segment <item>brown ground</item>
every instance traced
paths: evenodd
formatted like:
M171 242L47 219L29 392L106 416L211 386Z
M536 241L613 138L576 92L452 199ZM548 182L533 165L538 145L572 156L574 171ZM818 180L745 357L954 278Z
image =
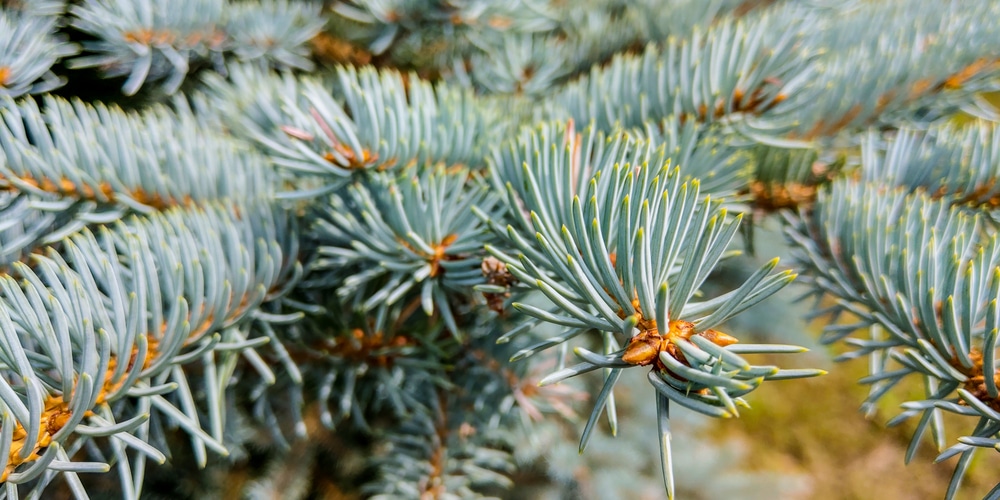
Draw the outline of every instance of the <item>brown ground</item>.
M749 443L747 466L762 470L782 470L808 475L813 487L807 498L819 500L878 499L943 499L957 458L936 465L932 463L936 455L927 435L917 455L908 466L902 462L916 419L896 428L886 428L883 423L893 417L900 402L918 398L922 390L915 384L890 392L880 410L870 421L857 409L867 394L867 387L857 384L857 380L867 374L867 363L864 359L834 365L828 375L814 379L766 383L747 398L754 409L744 411L738 421L720 423L719 434ZM961 499L982 498L1000 478L1000 454L984 448L976 456L957 497ZM948 443L953 443L961 431L971 430L972 418L946 418Z

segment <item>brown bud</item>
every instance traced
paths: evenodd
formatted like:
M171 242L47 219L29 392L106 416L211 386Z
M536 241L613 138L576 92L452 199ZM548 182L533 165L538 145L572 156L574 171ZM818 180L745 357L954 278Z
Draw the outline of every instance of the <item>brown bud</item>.
M487 283L495 285L506 286L513 284L516 280L508 270L506 264L492 256L484 259L481 265L481 271L486 279Z
M643 331L632 338L625 351L622 356L622 360L629 364L643 366L651 364L657 359L664 339L655 332Z
M717 345L723 347L737 343L738 339L725 333L710 329L698 334Z

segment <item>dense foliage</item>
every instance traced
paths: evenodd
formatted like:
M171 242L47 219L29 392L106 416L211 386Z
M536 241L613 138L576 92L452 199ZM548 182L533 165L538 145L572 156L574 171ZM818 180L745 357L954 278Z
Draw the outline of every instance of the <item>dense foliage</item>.
M990 94L1000 90L1000 4L987 0L791 0L489 1L473 0L0 0L0 478L5 498L49 495L142 497L220 495L283 497L459 498L502 495L577 423L581 453L604 426L614 435L635 415L650 413L657 424L632 440L658 443L640 460L657 462L667 497L696 494L744 497L749 485L711 491L712 455L690 460L689 412L730 419L751 410L744 397L765 383L821 375L822 369L775 367L805 348L740 336L739 317L800 314L767 306L797 275L825 328L820 341L847 347L840 359L869 358L867 412L900 386L922 384L923 398L906 402L891 423L916 422L906 461L925 440L945 458L960 456L946 497L954 497L977 448L1000 448L1000 377L996 362L1000 307L1000 134ZM755 230L779 221L794 258L749 266L740 253L755 253ZM944 412L968 418L974 430L962 437L948 436ZM652 390L647 401L615 400L635 393L641 371ZM552 465L547 477L572 493L572 480Z

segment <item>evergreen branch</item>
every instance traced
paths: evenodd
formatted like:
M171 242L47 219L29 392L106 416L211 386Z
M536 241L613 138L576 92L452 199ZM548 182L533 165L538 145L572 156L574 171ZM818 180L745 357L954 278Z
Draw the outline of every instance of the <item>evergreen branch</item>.
M569 5L555 5L552 14L556 22L553 29L541 32L511 34L495 39L486 34L477 34L471 53L462 56L463 63L453 62L453 74L448 74L448 68L441 69L445 76L464 82L470 77L478 88L495 93L511 93L541 96L549 94L563 82L609 60L616 53L636 50L646 43L660 43L670 37L679 38L690 36L695 27L708 25L724 11L735 7L735 0L699 1L671 1L667 9L661 2L638 1L617 5L599 1L579 2Z
M799 221L788 233L803 250L800 258L817 278L815 282L825 291L841 299L840 307L858 316L862 323L830 328L829 341L842 339L860 326L872 325L870 340L850 339L846 342L857 349L847 357L870 356L872 373L863 381L873 385L865 405L869 408L901 379L916 373L923 375L927 400L903 404L905 412L891 422L895 424L913 416L922 415L907 456L909 460L926 427L931 427L939 451L944 445L944 422L935 414L941 409L965 415L979 415L981 419L972 441L994 435L999 422L991 422L999 414L989 408L999 406L995 368L997 298L1000 291L1000 243L996 235L980 231L981 221L942 200L933 201L923 193L909 194L904 190L889 191L877 185L842 180L835 182L830 193L820 194L812 221ZM947 398L957 390L964 407ZM965 470L961 463L955 472L957 482ZM993 429L992 434L983 434L984 429Z
M171 111L164 107L155 107L143 113L126 113L117 108L45 97L43 110L35 100L12 101L8 99L0 104L0 188L28 201L28 206L40 211L57 214L69 209L75 210L76 229L86 222L110 222L129 212L148 213L177 206L203 205L218 199L259 198L271 191L270 173L264 159L198 124L191 113Z
M89 0L83 4L72 6L70 10L73 27L98 39L83 46L89 54L73 60L70 67L103 67L108 77L128 76L121 90L127 95L134 95L146 81L166 80L162 86L167 93L175 92L189 71L193 56L221 58L225 37L218 27L223 22L224 0L186 0L169 5L159 4L146 0L136 2L120 0Z
M61 59L78 53L79 47L69 42L62 36L55 33L57 20L54 16L46 15L56 7L45 2L35 2L23 7L23 13L9 10L0 5L0 96L17 96L28 93L41 93L50 91L64 84L64 80L52 73L50 69ZM63 2L49 2L53 4L63 4Z
M415 490L420 498L479 498L487 488L508 488L514 484L507 476L514 471L510 452L516 440L535 431L533 422L542 417L542 412L573 412L566 404L581 396L570 388L538 391L532 371L524 363L510 364L506 359L514 346L498 346L491 341L498 329L490 315L478 316L471 336L456 347L446 359L447 378L431 387L426 380L412 392L416 399L423 402L407 415L389 437L387 449L372 460L381 477L365 486L365 491L379 495L412 495Z
M1 192L0 197L0 238L0 268L5 268L14 261L22 258L30 251L43 242L60 240L70 233L75 232L84 226L84 222L75 218L82 204L74 204L57 211L39 209L31 206L41 200L23 193Z
M733 199L746 189L753 174L754 166L759 171L763 168L760 162L756 161L751 151L747 151L745 140L718 126L700 124L696 122L682 123L670 116L654 126L646 125L646 140L652 145L662 144L664 149L663 157L670 159L671 163L677 166L687 182L697 179L700 183L700 189L718 199Z
M86 465L47 465L45 459L62 448L79 449L74 443L89 436L111 436L122 454L121 443L140 452L132 464L121 454L118 465L123 494L128 498L136 498L142 486L141 476L133 478L130 470L142 470L146 456L162 462L165 456L155 447L147 443L150 429L149 413L160 414L184 428L203 455L205 446L224 454L221 431L223 397L208 400L211 431L202 430L185 376L178 366L198 352L225 357L227 349L237 354L246 347L222 343L217 332L223 329L222 341L239 337L235 330L284 278L287 265L279 243L262 239L274 233L281 215L268 206L258 206L241 213L218 208L195 212L173 211L144 220L134 219L95 234L86 230L63 241L65 258L53 250L33 257L31 267L16 262L13 274L0 275L0 330L6 339L0 350L7 375L0 384L0 396L5 413L0 450L5 467L4 478L11 485L33 480L48 467L70 475L100 469ZM179 389L178 401L172 403L160 395ZM129 424L117 421L131 411L136 412ZM33 491L39 493L45 484L36 484Z
M641 56L618 56L606 67L592 69L590 75L564 87L554 96L559 108L579 123L595 122L597 128L608 131L617 124L626 128L639 127L648 121L674 116L683 121L715 122L742 115L765 115L769 121L788 113L790 109L785 101L794 97L796 102L810 98L801 92L812 72L810 64L813 54L799 49L795 33L775 28L783 20L764 17L756 23L733 20L723 21L703 32L695 30L689 38L669 40L663 49L650 45ZM776 31L788 34L773 38Z
M680 38L686 36L699 27L709 26L729 13L736 17L745 15L754 8L755 0L712 0L708 1L690 0L672 0L666 9L662 3L655 0L641 0L632 4L628 17L632 26L641 26L644 40L657 41L667 40L671 37Z
M478 165L483 157L485 145L504 131L491 104L475 99L470 91L446 86L434 87L424 81L392 71L377 71L369 67L358 69L341 67L336 70L329 82L312 79L296 80L287 75L280 78L247 68L233 69L233 86L217 78L209 79L211 93L202 105L220 107L226 124L238 135L249 139L272 157L275 164L300 174L319 175L331 188L342 183L351 172L367 169L387 170L412 164L436 163Z
M925 131L903 129L884 145L873 131L869 133L863 145L863 173L866 181L871 182L876 180L892 185L905 186L913 190L922 189L934 197L945 197L956 204L971 204L995 208L1000 202L1000 187L997 182L1000 171L1000 135L995 124L979 121L964 126L948 125L935 127Z
M0 3L0 8L10 11L14 11L33 16L59 16L65 13L66 7L66 0L5 0Z
M579 348L576 355L595 368L611 363L654 367L649 374L650 383L669 401L712 416L735 417L739 397L755 389L764 379L818 375L821 371L781 372L775 367L754 366L724 348L738 340L713 329L728 318L766 298L793 279L791 272L772 274L776 260L763 267L723 300L692 301L693 296L724 254L738 226L717 203L700 197L697 180L682 184L678 170L656 160L649 149L619 133L597 142L593 133L579 147L570 126L544 127L519 142L523 157L531 160L518 165L501 161L494 169L495 180L506 184L512 223L506 228L507 243L517 254L517 258L492 246L486 248L526 285L539 291L563 314L604 334L607 359L597 359ZM593 424L605 407L612 411L611 390L622 368L610 370L581 441L584 447ZM549 317L520 308L537 319L551 321ZM628 343L619 350L617 336ZM520 236L534 233L534 240ZM569 368L573 374L582 372L577 368ZM787 352L784 346L774 352Z
M345 34L348 38L368 45L368 49L375 54L382 54L396 44L395 50L404 54L416 53L443 38L447 56L436 59L409 61L424 66L430 61L441 62L470 55L467 50L485 40L494 40L506 34L545 32L555 27L554 12L542 3L519 1L499 4L491 2L446 3L431 1L394 0L386 2L376 2L364 0L345 0L336 2L333 8L334 13L351 22Z
M574 195L586 191L599 166L623 157L636 166L646 162L656 165L670 163L680 171L680 179L700 182L704 190L719 198L735 195L747 185L753 164L747 154L736 147L731 137L718 128L694 123L681 124L674 119L666 119L657 126L649 126L638 140L630 139L622 130L607 134L589 126L582 134L575 133L573 123L543 126L535 130L524 129L517 140L494 149L488 159L494 190L510 194L507 182L520 191L532 180L551 189L545 195L533 197L534 203L546 205L547 212L557 213L566 218L575 216L570 207ZM519 230L531 231L532 225L525 206L507 216ZM569 177L561 177L560 164L570 164ZM606 227L613 221L604 218L601 223ZM504 232L501 226L493 226L496 231ZM536 165L529 169L525 165Z
M871 126L898 126L901 122L923 125L957 111L977 92L993 89L1000 67L995 41L1000 37L1000 30L990 19L999 13L1000 5L987 1L947 5L925 0L910 2L852 3L827 11L802 12L802 7L790 4L791 15L804 17L804 48L825 51L803 92L788 97L789 136L808 139L834 136L842 131L854 131ZM772 129L777 125L765 119L764 129ZM976 33L976 37L958 36L965 33Z
M387 416L402 419L420 405L412 393L427 383L428 374L440 368L437 353L427 351L423 344L437 341L440 328L428 327L428 322L411 317L415 308L398 305L379 308L374 314L362 313L335 299L310 293L325 304L324 310L308 314L303 321L293 324L286 335L268 334L287 351L288 357L283 362L286 376L281 384L269 389L276 397L259 398L254 403L254 413L259 419L270 412L271 400L293 392L292 403L302 405L306 400L318 403L320 423L333 431L344 419L350 419L353 427L366 433L373 432L373 421ZM296 426L302 427L301 411L294 411L298 419ZM307 388L314 389L308 396L302 392ZM281 443L285 437L275 436Z
M572 56L565 54L567 45L558 41L540 36L523 35L518 37L510 36L504 37L497 47L488 47L485 51L473 55L470 59L472 81L480 88L492 93L511 94L540 95L546 93L571 72L574 68L566 62ZM464 67L458 66L458 71L465 72Z
M725 11L740 9L739 0L718 0L706 1L674 0L667 5L653 1L620 2L584 1L567 4L545 4L533 2L509 2L502 5L488 2L452 3L430 2L377 2L352 0L338 2L333 8L333 32L365 47L397 67L418 69L427 77L440 77L496 93L547 94L566 79L608 60L613 54L674 37L686 37L697 26L710 24Z
M478 430L467 422L455 422L447 417L455 409L449 397L441 396L441 402L412 413L388 438L387 453L374 458L380 477L363 488L364 492L377 499L405 497L422 498L482 498L476 490L488 486L510 487L513 483L503 474L512 470L509 453L490 444L489 436L481 436Z
M260 61L265 65L309 69L313 66L306 58L308 51L304 44L322 28L323 22L317 15L318 5L307 2L292 3L285 0L263 0L251 3L230 3L223 0L180 0L169 5L147 0L87 0L81 5L74 5L70 10L73 27L94 37L96 41L84 43L87 54L71 61L71 67L100 67L108 77L128 76L122 88L125 95L134 95L146 82L165 80L162 87L167 94L175 92L191 69L202 63L213 63L218 71L225 72L224 59L230 52L242 61Z
M328 301L329 308L296 324L282 340L303 371L302 380L291 385L293 391L316 388L306 399L292 398L308 406L312 397L319 403L320 422L331 429L349 416L355 428L337 427L338 434L345 435L353 430L378 439L379 445L366 462L379 476L362 488L365 493L375 495L424 495L429 497L474 496L490 486L510 487L510 462L507 450L513 446L511 424L520 421L530 433L530 423L549 411L573 415L567 404L580 395L565 387L537 390L525 364L509 365L505 360L514 346L496 346L491 340L498 329L492 317L476 314L468 335L460 342L443 330L441 318L415 315L416 307L398 305L379 308L374 314L362 314L336 301ZM276 398L269 396L255 401L260 410Z
M929 341L946 360L955 357L967 360L971 339L984 336L980 321L985 316L992 264L995 243L979 239L978 218L962 214L942 201L933 201L920 194L908 196L901 190L880 193L877 186L847 181L836 181L831 194L820 194L814 221L798 223L790 235L804 250L800 258L820 279L825 291L869 310L851 309L868 322L887 322L895 345L918 348L918 340ZM954 301L958 316L974 318L959 338L949 338L942 313L948 300ZM967 302L963 298L968 292L973 294ZM915 269L923 270L918 275L910 272ZM805 241L806 236L813 238L812 243Z
M280 69L297 69L309 71L315 67L309 57L310 51L307 43L318 33L325 23L325 19L319 15L317 4L309 2L291 2L287 0L259 0L255 2L230 3L228 7L224 31L228 35L227 52L232 52L240 62L258 62Z
M912 422L907 463L928 436L942 459L958 459L946 496L953 499L979 448L1000 448L1000 382L996 361L1000 324L1000 239L997 223L995 97L1000 75L996 2L696 0L583 0L579 2L452 0L185 0L178 2L106 0L0 0L0 480L3 497L42 497L55 480L81 499L102 489L132 500L161 487L146 461L176 463L169 490L205 494L221 476L252 494L338 496L343 485L360 496L445 498L488 495L512 484L515 459L555 426L538 425L550 413L577 420L572 402L593 394L577 448L602 446L596 431L604 415L613 436L644 415L657 422L658 440L638 432L640 459L616 460L614 495L632 494L619 471L646 471L656 440L667 497L693 483L706 495L719 466L681 454L677 406L720 418L738 417L748 394L766 382L819 375L823 371L758 364L757 356L801 352L799 346L741 342L726 333L747 308L768 319L758 306L796 277L773 260L731 273L732 240L742 228L751 253L754 239L743 218L779 211L816 302L810 316L832 315L819 340L847 346L837 360L868 358L866 413L916 375L924 386L888 425ZM110 105L23 96L61 86L61 71L87 67L118 80L126 94L177 92L190 74L205 78L206 89L165 106L119 96L129 113ZM375 66L334 68L303 78L333 39L341 58ZM620 396L632 373L646 375L655 399L637 407ZM955 441L946 437L946 411L976 424ZM551 453L548 472L569 478L570 462ZM986 120L960 126L948 117L960 110ZM94 71L68 71L79 82L61 92L82 88ZM205 474L212 451L226 472ZM293 213L273 201L296 197ZM555 118L567 122L520 128Z
M343 196L334 196L329 207L322 211L313 231L318 245L317 258L310 266L312 271L323 273L316 280L320 283L341 283L336 295L364 311L419 297L422 309L428 315L440 313L452 335L462 335L449 304L449 296L469 293L472 286L483 282L481 248L491 240L489 229L470 211L473 206L498 218L498 196L463 167L449 168L439 165L404 169L398 177L385 174L374 174L349 186Z

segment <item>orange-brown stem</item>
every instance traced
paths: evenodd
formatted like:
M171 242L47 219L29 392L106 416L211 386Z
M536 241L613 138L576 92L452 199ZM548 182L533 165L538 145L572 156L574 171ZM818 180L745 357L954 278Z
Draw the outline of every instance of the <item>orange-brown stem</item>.
M29 175L17 178L19 182L47 192L86 200L102 202L114 202L118 196L109 182L101 182L96 189L88 185L78 186L66 177L55 180L47 178L37 179ZM124 193L134 200L158 210L164 210L177 206L190 206L194 203L189 194L180 199L162 195L158 193L150 193L138 186L133 191ZM0 174L0 182L7 186L0 186L1 190L16 191L17 187L6 178Z

